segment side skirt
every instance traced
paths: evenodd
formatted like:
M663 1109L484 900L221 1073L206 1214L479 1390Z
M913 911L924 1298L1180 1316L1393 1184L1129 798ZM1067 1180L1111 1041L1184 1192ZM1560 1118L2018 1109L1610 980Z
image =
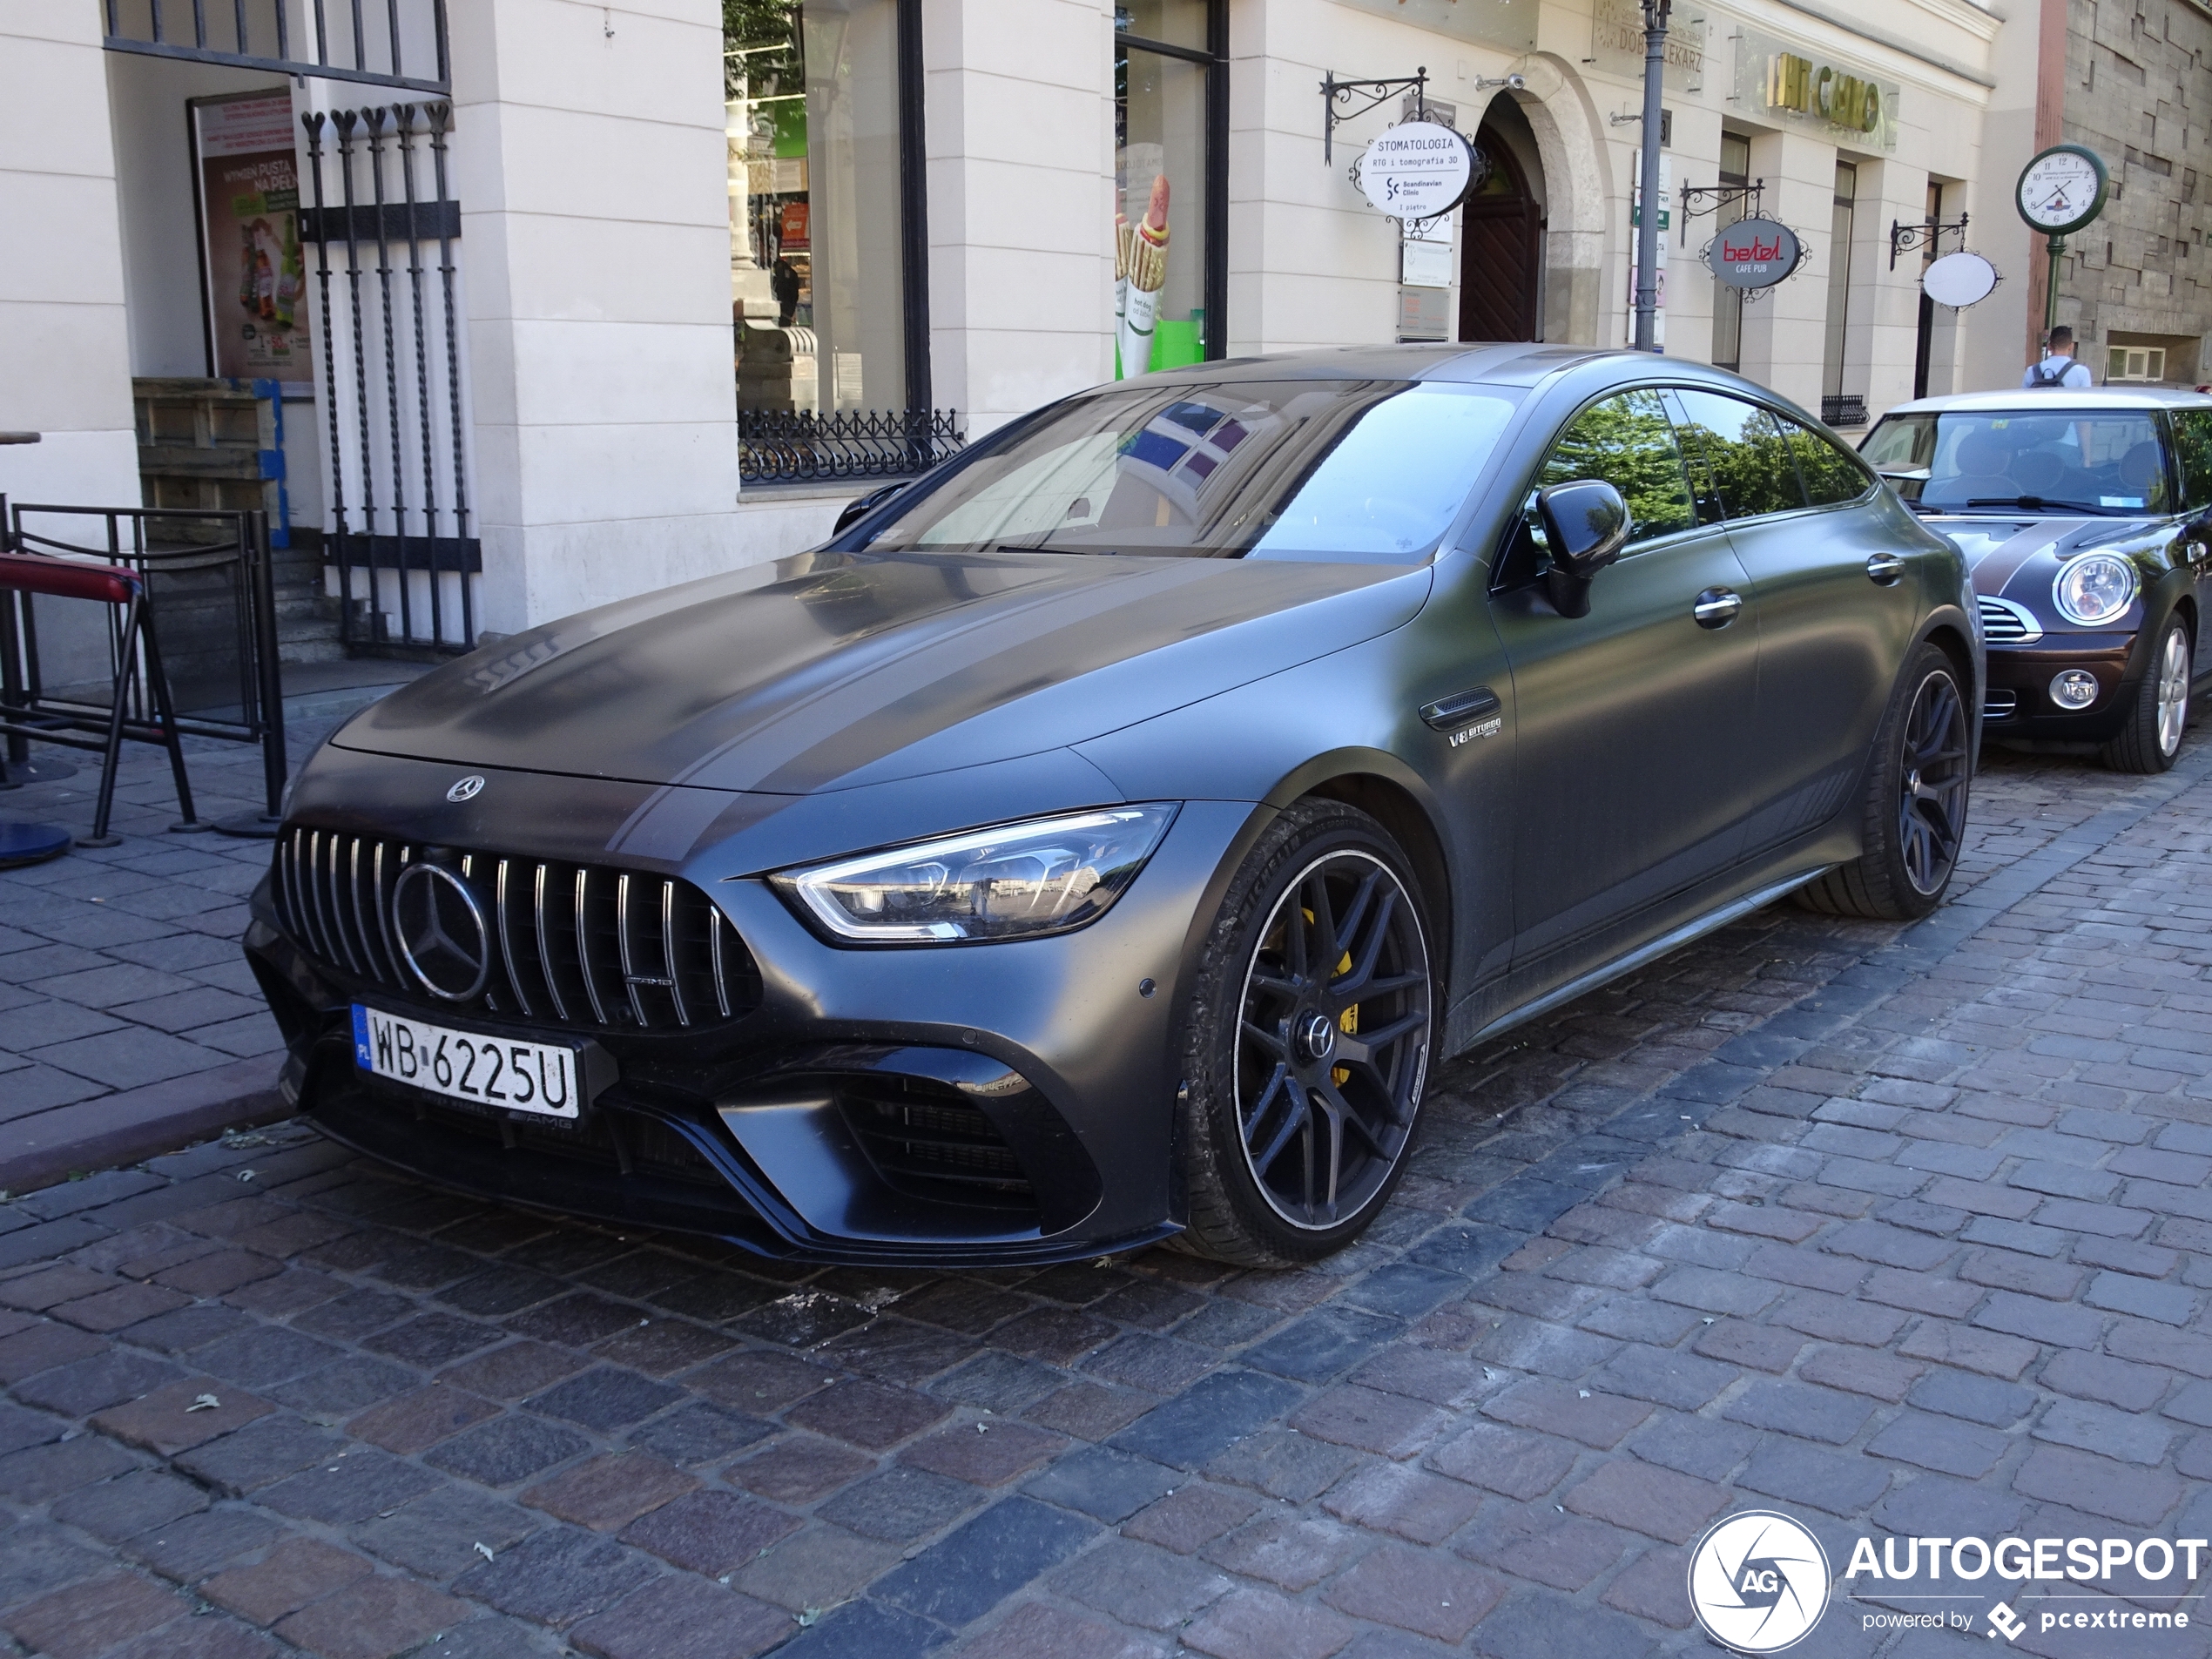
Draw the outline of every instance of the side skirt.
M1816 880L1834 866L1824 864L1751 892L1692 920L1641 947L1491 1022L1474 1034L1459 1051L1503 1034L1631 972L1782 898Z

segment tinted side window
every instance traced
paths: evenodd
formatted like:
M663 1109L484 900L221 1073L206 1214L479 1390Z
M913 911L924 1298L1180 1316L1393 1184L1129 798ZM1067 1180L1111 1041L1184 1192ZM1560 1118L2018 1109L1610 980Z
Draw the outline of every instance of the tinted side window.
M1676 440L1659 395L1641 389L1604 399L1580 413L1564 429L1538 475L1538 487L1591 478L1610 482L1621 492L1633 520L1630 546L1689 528L1694 520L1689 487Z
M1772 414L1743 400L1720 394L1684 388L1676 392L1690 425L1684 440L1701 448L1728 518L1737 521L1801 509L1808 503L1790 447Z
M1796 451L1810 502L1815 506L1854 500L1865 492L1872 482L1856 456L1831 441L1793 421L1784 420Z
M2177 409L2173 415L2176 456L2181 474L2184 508L2193 510L2212 506L2212 409Z

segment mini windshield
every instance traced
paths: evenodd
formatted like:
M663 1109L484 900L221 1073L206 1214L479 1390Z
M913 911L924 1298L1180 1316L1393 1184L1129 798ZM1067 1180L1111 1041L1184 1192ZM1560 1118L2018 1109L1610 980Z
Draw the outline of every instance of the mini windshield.
M1069 401L1036 424L995 440L869 543L876 550L966 551L1014 549L1076 553L1413 563L1429 556L1482 474L1520 395L1506 388L1367 380L1238 381L1212 384L1132 385Z
M2050 509L2104 514L2168 511L2167 469L2158 427L2152 415L2141 411L2058 411L2022 410L1901 414L1885 417L1863 447L1863 458L1884 474L1906 500L1926 510Z

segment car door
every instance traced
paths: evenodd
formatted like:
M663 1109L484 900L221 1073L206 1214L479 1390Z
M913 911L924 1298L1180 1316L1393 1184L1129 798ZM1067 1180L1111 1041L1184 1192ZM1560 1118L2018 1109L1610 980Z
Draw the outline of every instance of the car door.
M1884 709L1898 657L1898 631L1912 628L1916 597L1899 558L1883 544L1878 517L1851 503L1874 490L1872 476L1823 435L1747 398L1686 387L1673 392L1695 480L1712 492L1758 604L1761 715L1749 752L1755 761L1757 801L1747 828L1745 853L1752 856L1827 822L1848 800Z
M2212 615L2212 408L2184 408L2172 412L2175 454L2183 509L2188 516L2177 548L2177 557L2187 561L2192 572L2199 620L2195 644L2194 676L2199 679L2212 674L2212 624L2205 620Z
M1659 394L1646 388L1612 395L1584 408L1563 426L1531 489L1588 477L1613 482L1629 505L1634 528L1618 563L1596 576L1584 617L1562 617L1546 598L1541 549L1526 522L1500 558L1492 604L1514 688L1515 978L1529 964L1535 977L1525 988L1571 977L1588 955L1611 954L1608 928L1726 870L1738 854L1748 799L1747 752L1756 721L1759 625L1748 579L1723 527L1697 523L1677 440Z

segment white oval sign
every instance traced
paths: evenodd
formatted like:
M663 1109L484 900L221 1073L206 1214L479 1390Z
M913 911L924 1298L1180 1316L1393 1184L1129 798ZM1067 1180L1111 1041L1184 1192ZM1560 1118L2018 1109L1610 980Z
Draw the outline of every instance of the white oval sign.
M1387 130L1367 146L1359 164L1359 185L1367 199L1379 211L1401 219L1426 219L1450 211L1464 196L1474 179L1474 152L1467 139L1453 129L1431 122L1409 122Z
M1739 220L1719 230L1707 250L1706 261L1716 278L1725 285L1742 289L1763 288L1782 281L1795 269L1803 253L1800 240L1788 227L1770 219L1754 218Z
M1924 272L1922 287L1927 296L1937 303L1953 308L1964 308L1988 297L1999 282L1999 272L1986 258L1972 252L1956 252L1932 261Z

